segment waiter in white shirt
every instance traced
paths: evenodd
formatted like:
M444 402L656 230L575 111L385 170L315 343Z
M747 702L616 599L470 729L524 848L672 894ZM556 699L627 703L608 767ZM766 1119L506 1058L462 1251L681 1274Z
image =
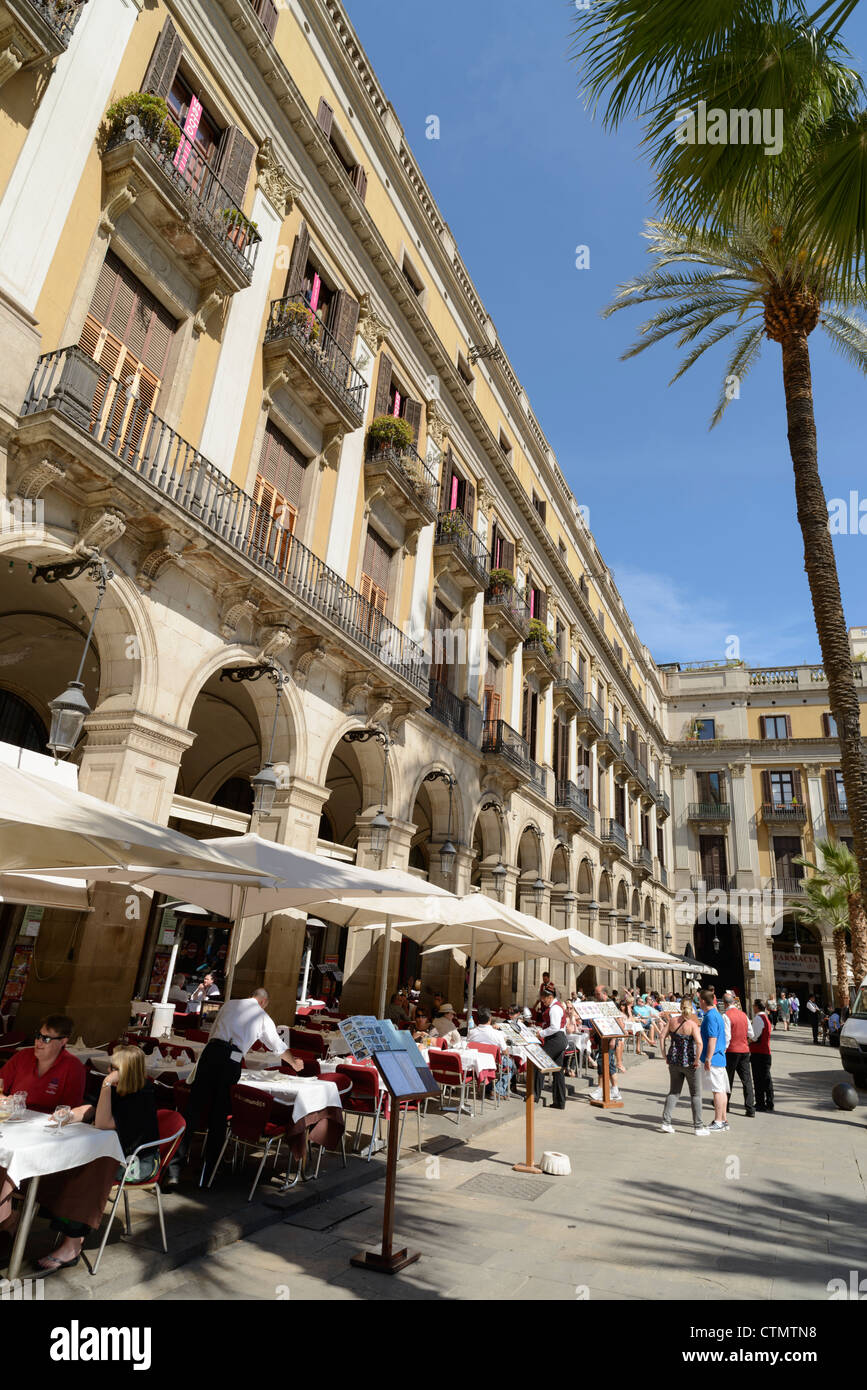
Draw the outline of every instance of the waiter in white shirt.
M268 990L259 987L249 998L228 1000L220 1009L211 1030L209 1040L199 1058L185 1116L186 1129L176 1157L169 1167L169 1185L177 1182L187 1157L194 1133L200 1128L200 1122L207 1112L208 1127L204 1153L204 1174L210 1172L216 1163L225 1138L227 1120L230 1110L230 1092L241 1076L243 1058L258 1040L264 1042L269 1051L280 1054L299 1072L302 1068L301 1060L293 1057L266 1010L269 1000Z
M558 1109L566 1109L566 1089L565 1076L562 1066L562 1059L567 1046L567 1039L564 1024L566 1011L557 1000L554 984L549 983L543 986L541 993L541 1001L545 1005L540 1022L540 1034L544 1050L561 1069L552 1074L552 1107ZM537 1068L534 1080L534 1098L537 1102L541 1095L544 1077Z

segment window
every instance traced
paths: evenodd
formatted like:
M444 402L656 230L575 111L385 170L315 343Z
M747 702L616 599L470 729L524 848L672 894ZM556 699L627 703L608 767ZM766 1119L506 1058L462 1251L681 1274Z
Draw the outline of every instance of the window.
M802 854L801 841L799 837L785 837L773 836L773 850L775 866L775 878L799 881L804 878L804 867L794 861Z
M829 713L823 713L822 717L823 731L825 737L830 737L837 738L838 734L836 722L833 716Z
M345 290L336 286L326 271L320 258L312 247L308 226L302 221L296 236L283 293L284 298L303 297L320 322L327 328L337 344L347 356L351 356L359 313L359 303Z
M538 722L538 694L525 685L523 692L522 713L522 735L528 745L530 758L536 760Z
M724 887L727 874L726 839L722 836L707 836L701 835L699 839L699 849L701 868L701 876L707 883L709 887Z
M363 597L368 600L374 610L384 613L387 605L390 568L393 551L375 531L369 529L366 537L362 569L361 592Z
M719 772L697 772L698 801L705 805L718 805L724 803L724 786L723 775Z
M546 501L539 496L534 490L532 496L532 505L543 522L546 522L547 505Z
M492 522L491 537L491 547L492 569L504 569L514 575L515 569L515 548L514 543L508 540L503 534L496 519Z
M626 816L626 801L625 790L621 784L616 783L614 794L614 818L625 830L627 825Z
M713 740L715 737L715 720L707 718L695 718L695 723L696 735L699 740Z
M583 654L579 653L578 656L578 674L581 682L586 690L586 683L587 663Z
M459 374L467 386L472 390L474 383L474 376L468 360L461 351L458 351L457 358L457 369Z
M502 663L489 656L485 680L483 696L483 718L486 723L491 723L500 719L501 701Z
M499 433L499 446L506 460L512 462L512 445L501 426Z
M565 782L569 779L569 726L555 714L553 721L553 765L556 780Z
M174 159L175 167L182 172L197 193L205 189L209 170L214 168L218 151L223 137L223 131L214 117L210 115L188 81L177 72L166 99L169 110L185 135ZM192 138L187 138L188 121Z
M454 677L456 671L455 648L455 615L437 597L434 601L433 622L433 648L431 668L431 679L447 689L452 690Z
M404 253L401 268L403 276L413 293L419 298L423 295L425 287L421 276L415 268L405 252Z
M800 773L794 771L786 770L784 771L772 771L764 773L770 790L770 804L776 808L783 808L801 803Z
M269 420L266 427L253 495L258 508L252 523L251 538L254 544L281 571L288 562L291 536L294 532L300 508L308 461L285 435Z
M529 608L531 618L537 619L543 623L547 623L547 593L528 572L525 600Z
M154 408L164 380L177 322L149 292L113 252L109 251L106 255L78 346L104 369L105 377L100 377L92 407L92 423L105 419L108 427L108 440L113 444L120 437L128 447L136 447L141 439L149 409Z
M827 774L830 807L842 813L848 812L848 801L842 773L839 769L828 769Z
M761 738L766 739L786 739L791 737L791 724L790 717L786 715L779 716L762 716L760 720L761 728Z
M657 828L656 835L656 851L660 867L665 867L664 852L664 838L662 828Z
M328 141L337 158L359 194L360 198L364 201L367 187L367 177L365 169L357 160L350 146L334 121L334 110L323 96L319 102L317 113L317 123Z
M10 744L39 753L46 753L48 734L42 720L37 713L24 699L6 690L0 690L0 742Z
M458 471L450 448L447 452L443 473L443 480L440 507L440 511L447 512L457 511L461 513L471 528L473 525L476 493L474 484L466 478Z

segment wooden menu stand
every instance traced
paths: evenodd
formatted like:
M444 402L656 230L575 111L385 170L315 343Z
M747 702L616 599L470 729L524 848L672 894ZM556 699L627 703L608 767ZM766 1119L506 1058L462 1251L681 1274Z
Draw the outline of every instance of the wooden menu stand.
M534 1159L535 1146L534 1137L535 1102L534 1093L535 1068L533 1062L528 1059L526 1065L525 1082L526 1162L513 1165L513 1170L522 1173L541 1174L543 1170L535 1164Z
M608 1036L604 1036L599 1039L602 1055L602 1088L603 1094L600 1100L590 1098L590 1105L599 1108L623 1108L623 1101L611 1099L611 1094L609 1062L609 1055L612 1039Z

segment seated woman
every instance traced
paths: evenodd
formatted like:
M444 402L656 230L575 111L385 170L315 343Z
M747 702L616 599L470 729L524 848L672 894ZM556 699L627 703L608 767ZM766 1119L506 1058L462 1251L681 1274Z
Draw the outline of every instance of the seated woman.
M105 1130L115 1129L124 1154L128 1158L139 1147L159 1139L156 1099L153 1082L147 1078L145 1054L136 1046L116 1048L112 1055L113 1068L102 1082L94 1119L95 1128ZM103 1188L101 1202L97 1199L96 1222L73 1221L63 1217L55 1217L51 1225L65 1237L52 1253L38 1262L41 1269L49 1273L77 1265L85 1236L98 1225L111 1186L123 1178L128 1165L119 1165L107 1190ZM142 1181L154 1176L160 1167L160 1149L154 1147L135 1159L127 1174L131 1181ZM75 1111L75 1118L85 1118L85 1114ZM89 1113L93 1107L81 1107Z
M417 1042L423 1039L427 1039L431 1032L432 1024L429 1013L423 1008L420 1005L416 1010L415 1018L413 1024L412 1033L413 1039Z
M460 1044L460 1036L455 1023L455 1013L452 1005L445 1001L433 1021L433 1031L440 1038L446 1038L447 1047L454 1048Z

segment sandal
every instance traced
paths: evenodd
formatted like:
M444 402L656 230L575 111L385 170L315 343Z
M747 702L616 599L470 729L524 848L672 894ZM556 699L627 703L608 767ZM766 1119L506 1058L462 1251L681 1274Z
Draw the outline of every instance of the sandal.
M54 1256L47 1256L38 1261L38 1266L45 1274L49 1274L57 1272L63 1269L71 1268L78 1264L81 1259L80 1251L74 1258L66 1261L59 1260Z

